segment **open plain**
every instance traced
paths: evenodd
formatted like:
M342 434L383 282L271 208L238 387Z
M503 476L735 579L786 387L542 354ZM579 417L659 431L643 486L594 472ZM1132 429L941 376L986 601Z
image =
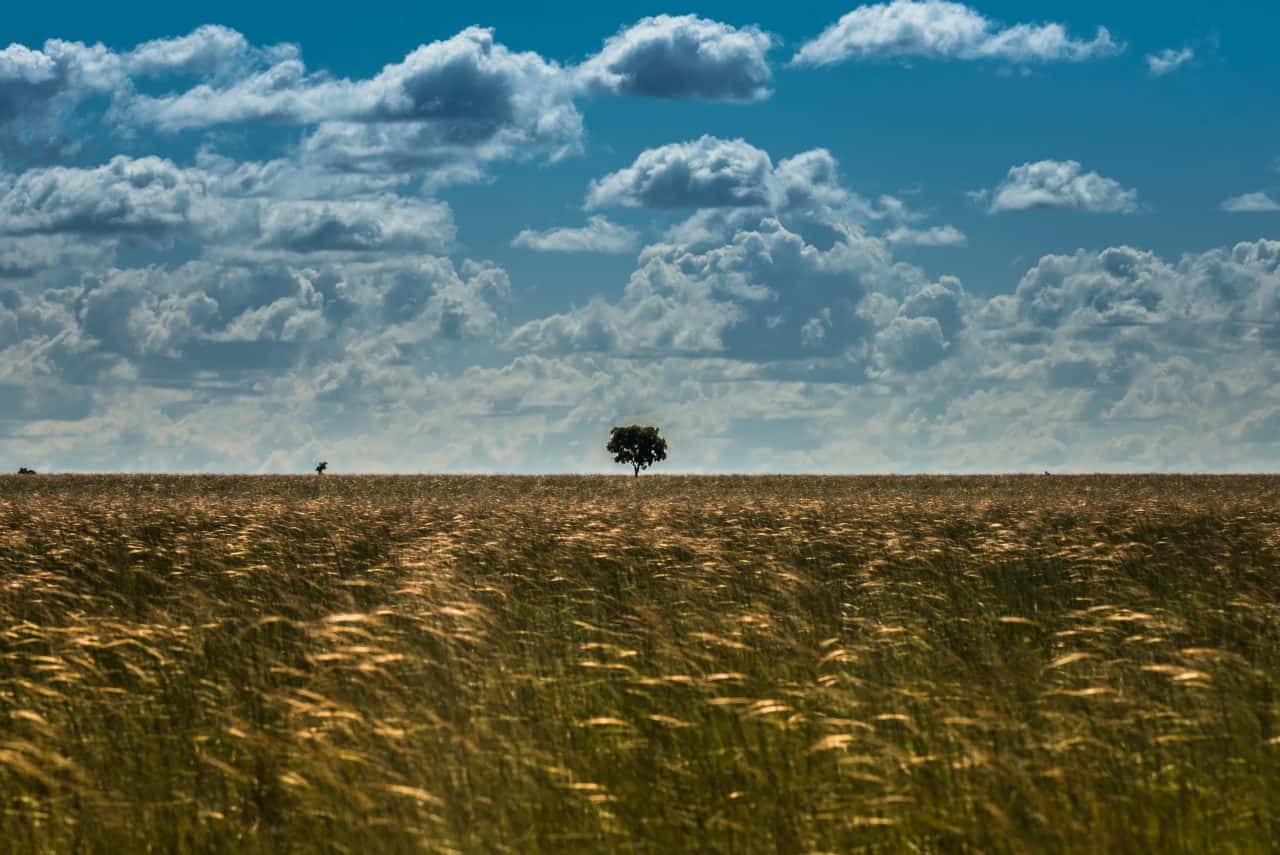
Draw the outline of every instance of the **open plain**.
M33 476L0 478L0 847L15 851L700 851L1264 852L1280 837L1280 477L1161 477L377 477Z

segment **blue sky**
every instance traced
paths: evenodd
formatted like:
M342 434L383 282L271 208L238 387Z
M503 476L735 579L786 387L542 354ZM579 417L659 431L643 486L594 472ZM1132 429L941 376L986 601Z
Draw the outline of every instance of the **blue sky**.
M669 7L649 4L362 4L361 9L274 4L21 7L0 27L0 465L55 470L304 471L321 456L337 471L610 471L603 445L612 423L660 423L673 442L668 471L1274 470L1280 459L1280 313L1280 75L1270 42L1280 15L1257 4L893 3Z

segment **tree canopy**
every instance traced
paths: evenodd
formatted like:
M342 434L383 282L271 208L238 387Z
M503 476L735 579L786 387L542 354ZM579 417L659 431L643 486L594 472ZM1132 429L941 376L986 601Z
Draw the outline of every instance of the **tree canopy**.
M623 427L613 427L607 449L613 456L616 463L632 465L636 479L641 470L647 468L655 463L667 459L667 441L659 435L659 428L651 426L631 425Z

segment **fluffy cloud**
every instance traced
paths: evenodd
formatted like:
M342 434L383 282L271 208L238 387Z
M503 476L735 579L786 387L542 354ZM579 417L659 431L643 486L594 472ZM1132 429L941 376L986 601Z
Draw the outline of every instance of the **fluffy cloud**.
M1271 198L1266 192L1252 192L1229 198L1223 201L1220 206L1223 211L1234 213L1266 213L1280 211L1280 203Z
M603 216L590 217L587 226L576 228L563 227L540 231L526 229L519 232L512 242L512 246L525 248L540 252L624 254L635 250L639 236L634 230L613 223Z
M84 235L64 234L30 234L22 236L0 236L0 288L6 280L27 280L44 271L55 269L70 271L100 269L109 265L114 257L115 247L109 240L87 240Z
M748 208L796 212L825 213L832 218L863 219L869 210L865 202L840 185L837 162L826 149L812 149L774 164L768 153L740 139L726 140L705 135L695 141L670 144L642 152L631 165L592 182L584 205L589 209L617 206L663 210Z
M581 117L575 110L564 109L537 115L531 124L506 126L495 129L493 136L480 138L457 124L434 122L406 122L372 123L326 122L305 137L301 147L302 162L323 171L363 174L380 177L389 176L420 175L428 187L477 181L484 177L484 166L491 162L510 159L525 160L543 156L554 162L578 150L582 133Z
M400 62L386 66L378 75L366 80L336 80L308 73L302 62L291 56L266 70L225 87L201 85L175 96L137 99L133 107L134 116L170 130L249 121L265 121L294 124L315 124L327 121L375 122L384 121L445 121L458 124L461 132L487 136L506 123L531 120L534 113L558 106L564 95L561 69L532 52L515 53L495 41L492 30L472 26L450 39L418 47Z
M0 358L7 366L8 381L28 382L40 376L56 376L68 381L112 383L114 378L136 380L135 365L144 364L159 378L235 383L245 372L258 378L276 376L321 355L351 351L365 359L396 363L420 359L427 349L438 350L449 343L494 337L501 327L494 303L505 300L511 288L505 271L489 263L465 261L459 266L441 257L419 256L389 260L327 262L315 260L308 267L257 260L245 263L194 261L175 267L109 268L99 275L85 276L73 286L30 293L0 291Z
M30 84L44 83L54 78L56 65L51 56L15 43L0 51L0 80Z
M944 225L920 229L903 226L898 226L886 233L885 238L891 245L898 246L941 247L961 247L967 245L967 239L963 232L953 226Z
M696 210L688 219L668 230L665 241L645 248L619 300L597 297L581 308L526 323L515 330L511 340L515 347L546 353L603 353L654 357L662 353L711 354L752 361L837 359L854 378L921 370L941 358L963 327L956 306L964 293L955 279L930 285L921 270L893 260L890 245L960 245L965 237L952 226L916 227L921 216L889 196L873 206L841 185L837 161L824 149L810 150L775 164L766 152L743 141L705 137L641 152L632 165L592 183L585 205ZM868 234L862 225L887 220L893 227L883 238ZM807 226L832 244L824 248L805 235Z
M455 232L450 209L444 203L390 196L366 200L318 200L274 202L266 206L261 222L260 245L297 252L333 251L344 252L441 252L452 244Z
M934 365L943 358L947 345L937 320L930 317L911 317L897 316L889 324L875 335L876 358L880 364L888 368L904 371L919 371Z
M299 125L311 129L303 146L317 163L333 167L393 171L405 167L452 169L456 177L475 177L483 162L508 157L561 156L580 147L582 119L572 101L575 85L568 72L532 52L515 52L496 42L491 30L471 27L448 39L423 45L368 79L340 79L308 69L295 45L255 46L233 29L206 25L185 36L149 41L123 53L98 45L51 40L38 50L14 44L0 52L0 155L36 163L73 154L96 119L130 135L150 129L172 132L224 125Z
M90 234L121 233L160 234L189 226L194 210L207 195L207 184L200 172L181 169L170 161L155 157L133 159L119 155L99 168L49 167L29 170L16 177L0 176L0 234L18 234L73 232Z
M894 263L883 242L850 227L841 231L835 244L825 250L812 244L775 218L766 218L736 231L726 242L704 249L673 243L656 244L643 250L638 266L617 302L598 297L582 308L526 323L514 331L511 342L518 348L548 353L599 352L625 355L716 354L756 362L827 356L854 360L851 366L867 362L875 327L891 323L900 313L904 319L934 317L942 336L955 336L963 324L954 305L963 293L955 281L930 285L918 269Z
M578 84L588 89L629 95L676 99L693 98L712 100L751 101L768 97L771 73L766 56L774 39L755 26L740 28L690 15L678 16L660 15L643 19L606 40L603 49L576 69Z
M110 271L104 278L88 280L76 299L80 330L106 352L124 355L177 357L183 345L199 335L205 326L216 318L219 304L204 292L182 293L167 291L159 280L162 275L155 269Z
M874 204L843 185L837 160L825 149L810 149L775 163L768 153L740 139L729 140L705 136L693 141L670 144L643 151L631 165L591 182L584 205L588 210L609 207L643 208L658 211L693 210L689 217L667 229L664 237L670 244L710 248L769 215L840 232L850 226L869 227L877 224L884 229L883 240L892 246L965 246L966 236L952 225L926 226L919 223L925 218L894 197L883 196Z
M841 216L847 219L859 219L868 213L867 205L861 199L841 185L837 160L825 149L820 148L803 152L779 162L773 172L769 186L772 207L776 210L817 213L822 213L832 217Z
M1094 442L1126 435L1114 458L1119 465L1133 467L1140 456L1158 468L1219 468L1241 452L1227 449L1242 422L1276 402L1270 390L1277 380L1272 356L1280 341L1269 318L1280 300L1280 242L1261 241L1166 261L1152 253L1128 247L1042 258L1024 277L1013 295L993 297L974 311L967 356L954 365L975 373L989 406L999 399L1003 418L1042 435L1050 423L1060 428L1055 454L1062 460L1082 460L1080 445L1086 435ZM1178 453L1160 445L1171 441L1183 447ZM1060 441L1075 435L1074 450Z
M241 33L223 26L205 25L184 36L158 39L140 44L119 59L123 72L131 78L176 75L194 76L219 80L237 77L260 65L281 61L297 55L297 47L287 44L262 48L251 45Z
M238 31L207 24L184 36L154 40L138 45L134 50L121 53L105 47L50 38L39 50L15 44L0 52L0 153L21 159L38 161L74 153L80 146L76 131L79 126L91 127L92 119L76 122L76 111L91 98L108 98L120 108L134 95L136 81L170 77L193 77L227 81L258 68L296 56L296 47L285 45L262 48L251 46Z
M706 294L682 301L640 286L628 290L622 301L614 303L595 298L582 308L529 322L516 329L510 341L519 350L559 354L582 352L598 352L629 355L692 354L710 354L723 349L722 335L725 329L740 320L740 311L730 303L713 300Z
M51 39L38 49L16 44L0 51L0 156L36 164L75 155L92 126L100 121L129 137L153 130L174 133L223 125L305 127L299 154L317 170L390 174L425 172L431 185L478 179L485 163L502 159L561 158L580 149L584 127L573 97L589 90L650 97L748 101L767 97L771 78L767 55L774 38L753 26L737 27L693 16L659 16L643 19L607 40L600 53L569 70L532 52L513 51L496 41L492 30L473 26L448 39L424 44L367 79L344 79L307 68L296 45L254 46L238 31L209 24L182 36L148 41L128 51Z
M1195 56L1194 50L1190 48L1173 49L1169 48L1154 54L1149 54L1145 57L1150 74L1155 77L1161 77L1171 73L1192 61Z
M1241 347L1275 348L1280 342L1270 318L1280 305L1280 241L1259 241L1185 257L1173 264L1149 252L1123 246L1092 253L1081 251L1069 256L1046 256L1027 272L1010 298L994 298L987 322L1012 349L1008 359L1025 347L1042 354L1071 354L1078 361L1084 353L1098 374L1123 379L1137 361L1182 356L1224 361L1224 369Z
M1168 321L1172 315L1184 313L1185 309L1177 300L1185 295L1185 289L1174 290L1175 270L1153 254L1126 247L1116 247L1098 253L1078 252L1072 256L1047 255L1023 276L1014 295L1018 318L1030 322L1035 329L1121 327L1156 324Z
M592 182L586 201L588 209L615 206L665 209L764 206L769 198L767 182L774 169L767 153L741 140L722 140L708 135L692 142L671 144L642 152L631 166Z
M895 0L891 3L859 6L799 49L792 61L796 65L823 66L850 60L915 57L938 60L995 60L1013 63L1054 62L1079 62L1112 56L1125 49L1113 41L1108 31L1100 26L1092 41L1071 38L1061 23L1002 25L963 4L941 0Z
M1046 160L1012 167L1004 181L990 193L984 191L974 196L982 202L991 197L989 209L992 213L1048 208L1064 209L1092 213L1111 213L1130 214L1139 211L1137 190L1125 188L1118 182L1094 172L1083 172L1081 164L1075 161Z
M63 125L76 106L86 98L118 88L125 78L119 57L100 45L90 47L80 43L51 39L39 50L14 43L0 52L0 155L39 154L44 150L55 153L73 145L66 137Z
M427 185L419 182L420 176L411 172L395 174L370 174L354 171L331 171L318 168L304 157L282 157L264 161L240 160L219 153L203 146L195 155L195 166L208 175L214 193L225 198L284 199L333 199L348 200L380 197L388 194L412 192L416 187L424 189Z
M472 26L452 38L421 46L371 78L362 80L337 79L308 71L298 56L288 56L259 72L220 85L203 83L176 95L133 97L125 113L130 121L173 131L236 123L291 124L316 127L303 144L304 154L324 166L393 172L408 167L438 167L451 162L475 162L547 152L554 158L578 147L582 132L581 117L571 100L571 84L563 69L532 52L515 52L496 42L492 30ZM462 177L474 177L475 169L463 168Z
M0 276L7 267L17 275L51 267L50 253L84 258L92 242L124 238L187 239L202 241L206 254L219 256L274 253L377 253L444 252L452 246L455 233L451 210L442 202L386 194L344 199L290 199L279 194L288 186L272 178L260 187L242 176L180 166L159 157L132 158L118 156L102 166L90 168L50 167L31 169L15 177L0 175L0 234L23 240L20 248L28 250L25 264L19 264L19 247L0 243ZM79 246L65 242L72 235L83 241ZM277 193L256 197L266 187ZM31 243L37 236L48 236L43 243Z

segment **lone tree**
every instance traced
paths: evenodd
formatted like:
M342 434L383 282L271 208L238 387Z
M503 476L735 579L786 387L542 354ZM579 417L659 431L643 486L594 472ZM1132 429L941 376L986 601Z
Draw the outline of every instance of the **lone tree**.
M323 475L326 470L328 465L326 461L321 461L316 465L315 470L318 475Z
M613 427L607 449L613 455L616 463L632 465L637 480L640 471L659 461L666 460L667 441L659 435L659 428L651 426L632 425L624 427Z

